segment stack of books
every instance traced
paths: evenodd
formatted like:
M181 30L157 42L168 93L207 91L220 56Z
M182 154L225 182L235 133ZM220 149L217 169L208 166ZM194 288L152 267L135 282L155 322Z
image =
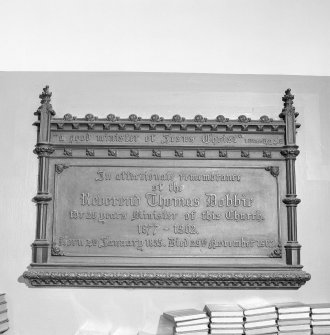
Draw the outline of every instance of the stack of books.
M311 335L310 316L310 306L299 302L292 302L286 303L276 304L278 315L278 320L279 334L288 335L294 334L299 335Z
M5 294L3 293L1 294L0 295L0 335L9 329L9 323L7 315L7 303L5 299Z
M164 311L163 315L171 324L173 330L171 333L174 335L208 335L208 330L209 318L205 312L199 310L193 309L184 309L186 310L181 310L165 312Z
M311 322L313 334L330 334L330 303L322 303L318 304L312 304L310 305L311 309Z
M244 329L246 335L250 335L273 334L277 334L278 330L277 325L277 314L275 305L266 305L262 306L255 306L257 307L249 306L242 306L244 313L245 318Z
M244 316L243 309L239 305L217 304L207 304L204 309L207 313L210 318L210 322L209 326L210 330L210 334L221 334L226 335L228 334L239 335L243 334L244 330L243 323L244 325Z

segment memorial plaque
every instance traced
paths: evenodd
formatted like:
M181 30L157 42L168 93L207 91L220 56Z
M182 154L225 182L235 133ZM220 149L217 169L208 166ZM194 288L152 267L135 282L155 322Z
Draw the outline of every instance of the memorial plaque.
M242 114L237 120L230 120L221 115L210 121L198 114L192 121L178 115L166 120L154 114L148 121L132 115L127 119L121 119L111 114L102 120L90 114L80 119L67 114L57 119L50 103L51 94L46 86L41 96L41 105L37 112L38 141L34 152L39 156L38 193L34 199L37 205L37 235L33 247L33 262L24 276L30 286L65 286L198 288L298 288L311 277L300 266L300 246L297 241L296 205L301 201L296 197L294 162L299 153L295 140L297 125L292 93L288 89L283 97L284 107L278 121L263 115L259 120L251 120Z

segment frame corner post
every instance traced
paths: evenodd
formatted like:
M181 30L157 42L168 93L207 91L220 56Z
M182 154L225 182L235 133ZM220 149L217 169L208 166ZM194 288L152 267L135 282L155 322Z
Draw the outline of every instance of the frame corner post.
M285 145L281 153L285 158L286 162L286 197L281 201L286 205L287 209L288 235L288 240L284 247L286 251L286 263L289 265L300 265L300 252L301 246L297 240L297 206L301 200L297 198L296 191L295 162L296 158L299 154L298 146L296 144L296 118L299 114L295 112L295 108L293 105L294 95L291 94L291 89L287 89L282 99L284 106L279 116L279 117L283 119L285 123Z
M38 116L38 138L34 153L38 155L39 162L38 175L38 190L37 194L33 199L37 207L37 221L36 238L32 246L32 255L33 263L47 263L49 252L49 243L46 236L46 230L48 203L53 199L48 189L49 161L49 157L54 151L54 149L50 143L51 127L51 120L55 113L50 102L52 93L49 91L49 87L47 85L43 90L39 97L41 100L41 104L37 111L34 114Z

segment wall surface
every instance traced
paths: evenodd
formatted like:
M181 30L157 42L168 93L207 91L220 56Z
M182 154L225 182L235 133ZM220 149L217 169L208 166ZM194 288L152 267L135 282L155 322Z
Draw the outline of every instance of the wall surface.
M330 25L329 21L330 1L326 0L122 0L59 0L55 1L43 0L1 0L0 5L0 46L1 56L0 69L8 70L61 71L122 71L261 74L326 75L330 75Z
M7 335L135 335L140 329L154 334L157 330L160 316L166 310L186 308L202 308L206 302L273 302L286 301L321 302L330 301L329 238L330 234L329 215L330 183L330 134L329 130L330 118L330 77L240 75L190 74L132 73L21 73L0 73L1 149L0 179L2 188L0 205L1 219L0 250L0 290L7 293L11 329ZM37 119L33 114L39 105L38 95L47 83L53 93L52 103L58 117L68 113L81 117L88 113L103 117L110 113L126 118L131 112L147 118L155 113L167 118L177 113L189 118L199 114L212 118L219 114L235 119L240 113L256 119L265 114L276 119L282 108L281 98L286 88L290 87L295 95L296 110L300 113L298 120L302 125L298 132L297 140L301 153L297 161L297 193L302 202L298 207L298 238L302 246L302 262L304 269L312 275L311 281L297 291L229 290L97 289L28 288L22 281L21 276L31 261L31 244L35 238L36 209L31 200L36 193L37 181L37 157L32 153L36 140L36 128L31 125Z

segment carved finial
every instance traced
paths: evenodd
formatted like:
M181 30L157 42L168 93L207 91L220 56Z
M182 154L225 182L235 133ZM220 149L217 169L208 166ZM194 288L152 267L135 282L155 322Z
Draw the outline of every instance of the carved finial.
M41 100L41 105L38 109L34 114L35 115L40 115L42 111L46 111L50 113L53 117L55 115L55 111L53 109L51 103L50 105L52 93L49 91L49 87L48 85L43 88L43 92L39 95L39 97Z
M49 90L49 86L47 85L43 88L43 92L39 95L39 97L41 100L41 104L48 103L50 103L52 94Z
M285 118L287 114L292 113L294 113L294 115L296 118L299 114L295 112L295 108L293 105L294 95L291 94L291 90L290 88L285 91L285 95L282 98L283 103L284 101L284 108L283 108L281 113L280 113L279 117L283 119Z

